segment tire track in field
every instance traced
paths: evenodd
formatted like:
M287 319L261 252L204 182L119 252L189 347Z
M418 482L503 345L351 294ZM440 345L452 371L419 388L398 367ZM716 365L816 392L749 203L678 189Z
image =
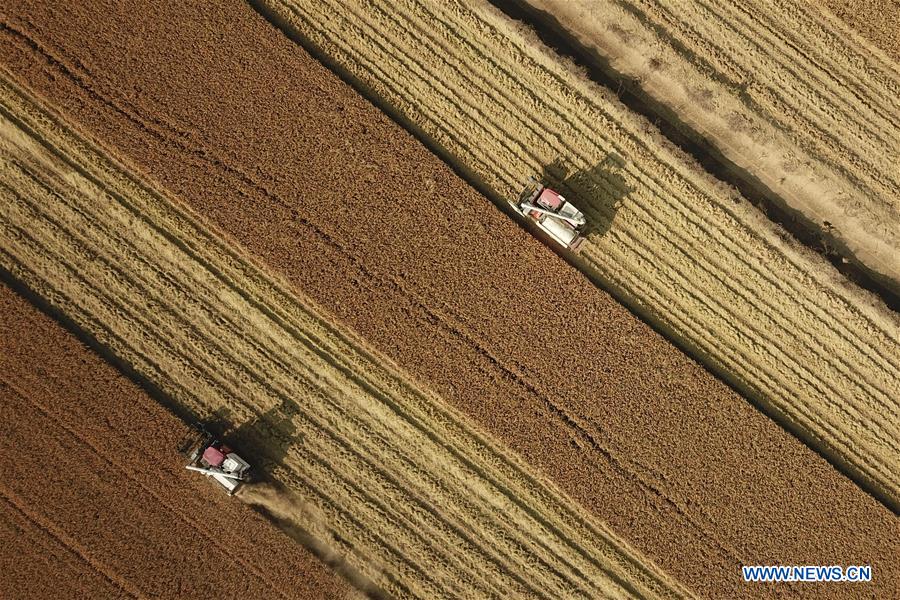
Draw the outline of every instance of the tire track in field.
M65 580L51 582L55 592L71 595L77 593L87 598L101 589L105 597L134 597L101 572L96 571L91 563L57 537L51 531L32 519L28 514L21 512L16 505L0 495L0 540L6 553L5 557L9 562L2 571L0 590L6 589L8 596L26 589L26 575L22 574L19 561L37 548L40 556L28 556L33 560L42 562L31 567L40 572L52 571L54 576ZM60 568L60 562L67 567L64 574ZM8 535L11 539L4 539Z
M673 509L680 519L686 520L695 531L707 537L709 542L718 547L734 560L738 560L738 551L734 548L723 546L722 542L712 534L708 519L705 524L697 524L687 513L684 506L673 499L659 483L650 481L640 471L650 472L654 470L648 465L626 465L630 462L627 457L613 455L610 449L600 444L595 437L597 433L589 433L584 426L546 395L541 393L539 397L556 415L578 431L610 464L614 469L637 481L639 485ZM483 349L483 345L466 333L462 333L443 317L435 314L435 318L455 337L463 337L467 343L472 344L479 348L479 352L511 378L517 381L521 380L520 376L509 369ZM360 265L362 272L369 278L377 279L383 283L395 287L402 294L409 296L410 292L393 280L380 279ZM63 65L67 72L72 73L74 68L67 59L60 57L57 50L53 55L45 54L54 64ZM311 223L306 223L327 243L335 245L334 239L319 227ZM101 95L92 87L92 94L103 102L115 106L117 101ZM522 380L521 384L529 393L536 393L535 383ZM255 188L269 194L260 185L241 173L240 178L252 184ZM422 303L420 298L412 298L417 305L430 314L434 314L431 308ZM77 77L82 86L89 78L89 74L82 74ZM235 171L217 161L213 161L214 166L223 166L226 170ZM337 248L358 263L344 248ZM195 347L202 347L202 343L195 338ZM156 137L165 137L165 134L156 133ZM147 125L141 122L142 128L147 129ZM272 199L281 202L281 198ZM117 109L123 115L123 110Z
M65 548L81 562L87 565L90 570L124 595L133 598L143 598L148 597L136 587L121 578L114 572L91 558L85 548L75 540L71 538L64 532L58 530L54 525L33 512L18 499L13 496L9 490L0 489L0 503L5 504L11 509L10 514L17 514L36 528L45 536L53 540Z
M106 564L92 556L91 552L76 538L46 517L27 505L7 483L0 482L0 500L12 505L16 511L23 515L50 538L57 541L77 555L79 559L88 564L93 571L103 577L110 583L128 595L134 598L147 598L147 594L137 586L124 578L110 565ZM28 401L27 397L22 395L18 390L7 386L11 396L4 399L3 409L8 412L6 416L10 421L14 421L16 417L20 417L22 413L14 414L11 408L14 404L13 396L17 396L23 400ZM9 443L13 437L6 435L3 442ZM12 457L11 452L5 455Z
M190 307L192 300L183 292L173 304L188 306L185 310L196 320L198 314L204 313L204 307L200 305ZM146 281L141 284L146 289L152 289L156 286L177 285L178 263L169 266L167 270L171 273L175 273L176 277L170 277L171 281ZM156 330L162 335L177 337L179 329L167 329L165 322L153 322L143 328ZM193 338L194 353L206 354L205 346L215 346L216 342L210 342L199 333ZM85 231L92 228L91 222L85 221L72 223L71 218L57 217L53 222L68 221L71 231ZM103 255L103 249L91 247L91 241L79 235L78 243L82 244L85 249L83 254L96 257ZM153 304L146 306L137 306L128 318L132 320L139 319L141 314L154 314ZM230 370L235 371L243 370L241 364L254 364L261 360L268 360L264 357L250 356L232 366ZM129 223L122 221L117 226L113 225L109 230L104 232L104 236L110 239L116 239L115 230L129 228ZM132 279L127 273L117 273L113 280L107 281L110 286L115 285L116 281L123 282ZM133 249L118 247L115 252L118 257L134 255ZM179 328L183 331L196 329L189 319L185 319ZM143 269L154 270L154 265L142 264L140 269L132 269L137 272ZM111 259L108 255L105 259L109 269L115 269ZM27 184L17 180L16 187L20 189L27 188ZM240 340L230 340L224 345L240 345ZM248 393L252 396L257 396L252 389L245 389L244 393ZM88 278L89 280L98 281L97 275ZM207 357L207 361L211 361L213 357ZM189 276L188 272L184 274L185 278ZM253 377L248 372L247 377ZM133 295L138 295L136 290ZM65 199L61 197L63 204ZM272 372L266 372L270 376Z
M898 371L896 325L830 279L824 262L795 252L767 232L765 221L733 202L732 193L716 185L660 143L653 132L633 122L612 101L577 80L495 18L477 8L425 3L416 7L381 3L330 3L327 13L318 2L272 2L272 9L293 25L301 38L329 56L388 103L503 198L510 195L516 182L509 165L523 177L561 153L576 166L587 166L611 148L630 159L625 171L635 180L634 200L618 212L614 225L603 239L593 238L584 255L590 272L620 290L648 290L647 296L625 298L630 305L643 304L642 313L688 347L697 349L705 361L754 398L870 489L893 505L900 476L896 459L899 434L889 415L897 411ZM417 29L416 63L440 55L429 63L432 82L424 80L429 71L402 58L412 56L402 35ZM470 149L477 148L509 152L517 147L530 148L511 163ZM570 142L558 148L533 143L534 129ZM604 201L576 193L571 195L599 207L586 212L601 215ZM481 102L466 99L469 90L481 90ZM525 83L539 90L540 96L521 93ZM460 123L479 123L488 120L488 127L476 130ZM418 12L433 15L427 27ZM456 69L445 67L453 52ZM367 22L379 22L377 37ZM439 44L434 37L457 35ZM464 109L461 115L446 110L452 106ZM570 117L553 117L564 107ZM478 111L466 110L472 103L481 106ZM341 35L350 26L356 35ZM462 40L456 32L470 32ZM602 189L602 179L591 184Z
M792 360L792 357L790 353L784 353L783 355L788 357L789 363L793 365L795 369L801 369L803 368L802 364ZM690 240L681 240L681 243L673 244L677 247L682 248L690 243ZM746 328L753 330L753 320L745 320L744 323ZM840 370L843 365L839 363L832 363L828 366ZM890 446L892 441L888 439L881 438L879 441ZM889 398L889 396L883 394L881 398L876 398L876 400L884 400ZM815 385L812 381L807 380L803 385ZM721 275L717 277L718 281L725 281L727 280ZM858 419L860 415L849 415L849 418ZM464 39L460 38L456 40L460 43L467 43ZM383 28L379 28L379 35L384 36ZM691 257L685 253L683 257L689 261ZM900 453L900 448L894 447L893 450ZM825 395L829 393L835 393L835 390L829 390ZM524 114L526 110L524 107L520 114ZM851 382L855 380L855 377L850 377ZM857 373L853 375L857 377L862 375ZM750 301L746 298L742 298L743 301ZM448 31L453 31L453 28L448 28ZM413 32L407 32L411 35L415 35ZM775 307L769 306L771 309L775 310ZM514 98L517 94L512 94ZM714 264L714 260L709 262ZM822 354L827 356L827 352ZM838 407L839 409L844 407ZM885 406L884 408L889 408Z
M42 184L58 191L41 193L42 202L23 199L7 188L4 203L4 266L74 314L74 318L143 370L143 353L153 362L145 370L162 380L175 397L207 414L221 402L233 408L240 419L252 419L289 394L307 394L308 405L294 405L291 422L301 428L303 420L317 420L320 433L309 427L301 449L291 450L291 462L317 470L309 485L314 489L326 475L336 479L332 484L367 490L370 485L415 508L414 492L428 498L455 498L447 514L414 513L406 505L383 506L381 520L400 519L399 524L424 524L436 536L435 517L474 524L510 554L500 557L493 585L506 590L516 572L534 593L542 582L564 594L622 594L624 589L643 594L673 593L667 582L641 568L642 561L621 555L607 532L524 471L451 417L457 435L452 438L408 411L435 413L433 402L388 371L375 367L373 359L346 345L332 328L297 304L276 285L238 256L220 246L158 198L152 197L165 220L150 219L153 213L135 212L136 191L112 182L110 166L91 166L94 184L73 173L50 177L42 173L58 159L31 160ZM4 112L22 118L60 153L80 155L86 148L6 88ZM451 565L429 565L430 572L449 579L452 565L471 567L452 545L439 551L450 553ZM394 447L379 450L386 440L400 435L430 450L423 456ZM105 197L127 210L88 200L99 180L113 195ZM28 194L40 194L41 185L23 186L11 166L3 172ZM208 312L185 295L186 285L207 299ZM455 467L447 472L446 455L438 470L429 462L452 450ZM112 244L124 266L115 265L99 240ZM357 399L367 394L382 398L363 412ZM189 259L198 264L192 284L182 280L190 274ZM235 281L263 283L262 287L236 288ZM142 332L129 332L129 322L145 323ZM397 565L407 584L417 578ZM123 218L130 211L135 215L123 232ZM572 523L558 521L558 515L576 515ZM352 351L359 362L336 358ZM363 535L348 527L345 540ZM340 355L321 347L340 344ZM94 234L90 238L80 232L90 224ZM480 559L490 560L490 552L482 546ZM193 235L184 235L179 226L190 226ZM371 498L363 498L358 508L364 511ZM319 364L319 370L304 365L306 360ZM334 505L342 504L339 494L332 496ZM401 556L408 541L399 540ZM365 556L367 546L363 542L358 554ZM401 482L419 488L405 491ZM289 445L292 439L281 437L279 443ZM104 282L92 290L89 281ZM443 529L444 540L454 530ZM377 581L391 583L383 574ZM460 479L470 482L460 489Z
M720 342L715 337L711 336L707 338L709 339L711 344L717 344ZM725 319L723 319L723 323L724 322L726 327L732 327L731 322ZM796 416L804 416L804 410L803 412L802 408ZM736 331L736 335L740 335L740 331ZM785 356L789 356L788 360L791 360L790 356L792 355L788 354ZM838 409L843 409L844 407L839 405ZM679 253L681 250L676 244L676 248L678 248ZM383 36L383 31L382 30L379 34ZM691 258L686 255L684 257L688 259ZM851 379L851 381L857 381L857 379ZM824 427L824 425L820 425L820 427ZM691 287L687 285L688 289ZM808 382L806 385L808 386ZM890 444L890 442L887 443ZM495 164L497 163L492 163Z

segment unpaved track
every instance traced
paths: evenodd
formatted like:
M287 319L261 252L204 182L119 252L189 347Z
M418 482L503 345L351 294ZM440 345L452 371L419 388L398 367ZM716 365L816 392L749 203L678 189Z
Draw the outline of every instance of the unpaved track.
M686 593L622 543L604 526L469 427L435 397L421 391L360 344L343 335L311 309L161 197L139 186L8 87L0 95L2 142L2 264L186 408L207 418L223 412L240 433L240 444L267 471L314 507L303 526L324 529L349 564L394 598L476 597L623 598L633 593L643 597L687 597ZM8 116L13 115L24 124L19 130Z
M739 582L739 563L874 563L885 574L869 588L785 587L786 592L820 598L881 590L897 577L890 557L897 555L897 523L889 512L633 317L457 179L448 168L318 64L241 5L210 10L174 5L77 7L71 12L31 12L29 34L62 63L51 63L17 38L4 37L4 60L22 80L140 168L145 176L161 182L303 291L520 454L666 570L705 596L737 598L763 593ZM59 39L53 35L77 31L84 37Z
M228 498L207 481L184 470L176 450L187 427L56 323L6 286L0 284L0 457L4 463L0 494L0 597L14 599L153 597L176 598L346 598L351 589L317 560L246 507Z
M796 246L733 190L725 187L677 152L651 125L628 112L611 91L592 86L566 68L529 35L520 35L511 22L483 3L458 2L273 0L270 5L288 29L315 47L389 106L499 199L513 197L529 174L545 172L585 209L591 230L579 266L682 345L895 509L900 509L900 409L900 328L895 314L846 282L823 258ZM883 107L898 103L886 82L875 78L870 93L878 95L877 120L854 127L855 147L867 148L888 197L897 173L894 150L900 138L884 132L898 114ZM878 212L864 230L896 236L893 213ZM889 250L878 255L893 265L899 253ZM887 144L879 153L869 137ZM846 154L851 165L861 161Z
M527 4L548 13L586 47L597 51L622 78L633 83L636 93L647 95L674 116L670 119L684 136L720 152L732 173L774 204L800 217L808 238L821 237L823 246L871 271L894 298L900 298L900 124L900 66L814 2L709 0L687 4L662 0L614 0L562 2L555 0L526 0Z

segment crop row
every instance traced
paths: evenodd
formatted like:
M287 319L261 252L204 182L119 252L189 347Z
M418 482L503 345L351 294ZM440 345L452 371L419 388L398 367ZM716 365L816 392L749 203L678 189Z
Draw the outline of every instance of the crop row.
M347 561L389 592L405 598L470 593L490 596L591 597L622 595L622 584L651 595L678 596L687 594L629 550L626 545L512 457L469 428L461 418L338 329L292 293L159 194L142 187L8 85L4 89L2 264L183 405L206 417L224 409L235 426L256 436L261 454L286 484L300 492L325 515L328 529L348 547ZM9 119L13 116L27 126L22 130ZM37 142L52 146L54 157Z
M652 126L627 111L611 92L584 82L530 37L484 4L425 2L317 2L287 0L268 3L293 34L328 59L463 169L485 183L498 203L512 196L529 174L538 173L568 194L587 214L591 231L578 266L757 402L870 489L892 504L900 497L900 430L892 415L898 412L898 330L893 319L871 306L867 297L845 286L822 259L791 246L737 192L720 184L671 147Z

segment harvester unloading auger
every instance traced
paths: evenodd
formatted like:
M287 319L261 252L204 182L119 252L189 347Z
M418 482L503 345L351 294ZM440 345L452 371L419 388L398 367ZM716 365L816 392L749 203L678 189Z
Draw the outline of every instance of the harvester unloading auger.
M555 241L564 247L577 253L584 241L583 232L586 222L584 214L557 192L545 186L532 176L525 188L520 194L517 202L510 201L511 205L520 213L532 221Z
M242 483L249 480L250 464L201 426L197 426L199 440L190 445L189 463L185 466L189 470L196 471L214 479L223 487L229 495L233 495Z

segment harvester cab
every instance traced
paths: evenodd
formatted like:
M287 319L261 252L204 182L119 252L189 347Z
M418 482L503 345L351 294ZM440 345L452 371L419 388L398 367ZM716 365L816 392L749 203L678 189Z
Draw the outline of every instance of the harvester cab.
M577 253L585 239L582 234L586 223L583 213L557 192L543 185L533 176L520 194L517 202L510 202L517 211L535 223L539 228L564 247Z
M241 484L249 479L250 465L235 452L204 429L198 427L200 434L200 440L192 446L189 456L189 461L185 468L203 474L214 479L225 489L229 496L234 494Z

